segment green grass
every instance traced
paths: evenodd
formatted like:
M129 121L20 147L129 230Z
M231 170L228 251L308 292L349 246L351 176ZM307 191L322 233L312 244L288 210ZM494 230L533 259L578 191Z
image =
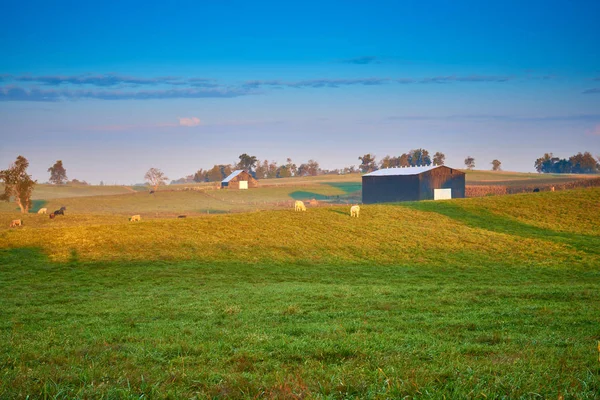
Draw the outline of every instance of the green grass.
M349 207L310 208L306 213L281 210L177 219L153 219L130 224L121 215L70 213L53 221L40 215L26 215L23 229L0 229L0 398L26 397L71 398L401 398L405 396L423 398L597 398L600 388L597 342L600 338L600 214L600 188L448 201L361 206L361 218L349 218ZM0 227L18 214L0 212Z

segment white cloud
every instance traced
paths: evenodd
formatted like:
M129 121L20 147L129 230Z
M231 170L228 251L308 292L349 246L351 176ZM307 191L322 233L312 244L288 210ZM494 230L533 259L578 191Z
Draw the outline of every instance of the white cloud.
M179 125L181 126L192 127L199 126L201 123L200 119L196 117L180 117L179 120Z

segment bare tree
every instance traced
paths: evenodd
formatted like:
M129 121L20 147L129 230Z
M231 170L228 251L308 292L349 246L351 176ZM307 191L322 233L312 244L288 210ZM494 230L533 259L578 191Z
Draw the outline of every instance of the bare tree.
M466 166L468 170L473 170L475 166L475 160L473 157L469 156L464 160L465 166Z
M160 185L165 185L169 178L165 176L163 172L156 168L150 168L145 175L145 179L153 188L155 192Z
M31 206L31 194L33 190L33 187L37 181L32 180L30 175L26 173L29 163L27 159L22 156L18 156L15 162L9 166L9 169L0 171L0 180L2 180L4 184L4 193L0 194L0 199L8 202L14 197L15 201L21 210L22 213L26 213Z

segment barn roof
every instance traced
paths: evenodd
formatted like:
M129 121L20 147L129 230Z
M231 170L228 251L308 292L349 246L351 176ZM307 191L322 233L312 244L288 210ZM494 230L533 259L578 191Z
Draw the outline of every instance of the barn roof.
M409 175L416 175L432 170L436 168L443 167L441 166L436 166L431 165L427 166L410 167L388 168L382 169L363 175L364 176L386 176Z
M222 183L227 183L230 181L238 175L243 172L245 171L243 170L237 170L233 172L223 180L222 179Z

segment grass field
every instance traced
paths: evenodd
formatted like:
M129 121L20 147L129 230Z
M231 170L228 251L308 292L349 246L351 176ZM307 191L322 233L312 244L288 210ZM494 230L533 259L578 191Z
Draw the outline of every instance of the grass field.
M348 174L261 180L259 188L246 191L226 190L216 190L216 183L209 183L165 186L151 196L146 187L65 185L61 186L40 184L36 185L33 195L32 214L43 207L54 210L66 205L69 213L80 214L86 213L119 215L122 217L139 214L144 218L170 218L183 214L189 215L216 214L290 208L294 200L309 200L314 199L323 204L342 204L361 203L361 174ZM592 177L581 175L546 175L509 172L467 171L467 185L498 185L507 186L559 184ZM14 203L0 202L0 212L10 212L18 209Z
M405 396L423 398L597 398L600 391L600 366L597 344L600 334L600 188L448 201L361 206L361 218L350 219L348 206L317 207L300 214L287 209L220 215L200 215L184 219L145 219L131 224L120 214L69 212L53 221L34 214L24 216L25 227L0 231L0 397L94 398L401 398ZM143 193L70 199L69 207L99 207L88 203L101 199L148 195ZM0 226L5 227L17 213L0 211ZM329 185L330 193L352 193L350 187ZM200 195L192 192L164 192L164 196ZM319 183L305 191L325 190ZM291 185L287 194L305 190ZM166 204L180 201L165 196ZM108 210L117 204L101 203Z

